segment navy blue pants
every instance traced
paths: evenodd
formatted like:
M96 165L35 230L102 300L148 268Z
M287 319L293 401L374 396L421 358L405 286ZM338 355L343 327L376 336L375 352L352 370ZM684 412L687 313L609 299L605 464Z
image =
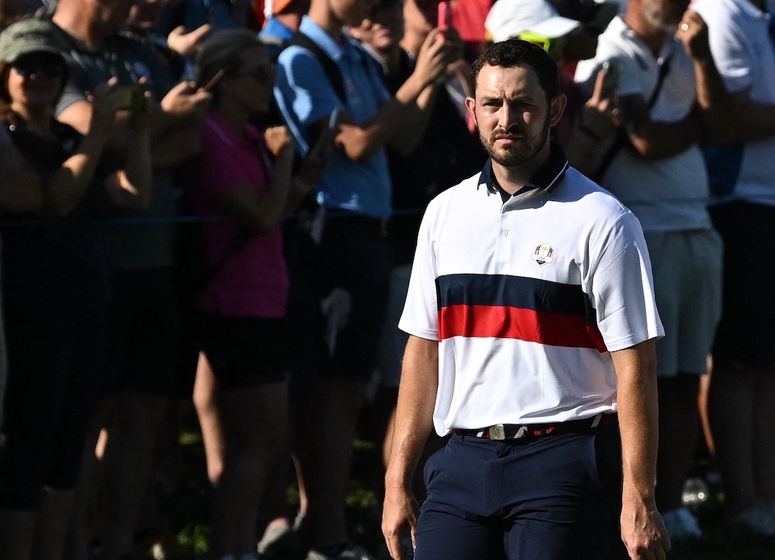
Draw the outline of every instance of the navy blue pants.
M504 442L454 434L446 446L430 458L425 468L425 479L428 495L421 509L416 532L415 560L599 560L605 558L618 535L621 483L621 468L619 434L615 425L590 433L565 433L524 442L513 440Z

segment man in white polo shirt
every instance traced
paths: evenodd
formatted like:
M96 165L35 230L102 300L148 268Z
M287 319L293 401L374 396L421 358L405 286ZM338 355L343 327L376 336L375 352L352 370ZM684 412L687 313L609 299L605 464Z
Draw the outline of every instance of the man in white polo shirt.
M714 346L714 369L709 398L711 423L725 487L727 512L730 518L757 534L775 537L775 361L775 299L771 294L771 285L775 276L775 101L775 0L698 0L691 5L708 23L711 51L727 88L733 96L734 108L727 116L727 125L733 144L714 151L708 161L711 185L722 202L711 208L714 223L724 240L723 314ZM757 248L752 256L748 246Z
M702 532L692 513L682 505L683 484L691 467L700 431L697 397L721 311L721 239L713 227L708 211L708 179L699 143L710 135L718 136L728 128L728 97L711 57L706 25L696 13L686 10L688 0L631 0L624 16L615 18L600 37L596 57L578 65L575 79L586 84L590 93L599 69L608 65L616 70L611 89L620 106L623 123L617 139L618 152L612 148L604 159L611 163L605 171L599 169L600 184L620 199L640 219L652 261L657 305L667 335L656 344L658 381L660 450L668 450L658 455L656 499L673 542L701 537Z
M597 559L605 556L619 512L622 537L632 558L663 558L670 542L654 502L657 419L654 339L663 334L654 301L648 255L640 227L633 215L609 194L569 166L561 150L550 142L550 129L561 117L566 99L560 94L556 65L542 49L524 41L510 40L490 46L472 67L476 98L467 98L467 106L478 125L481 140L491 157L482 173L439 195L429 206L421 226L406 306L399 327L410 334L404 359L392 454L386 477L383 531L392 558L407 558L405 536L410 530L417 557L424 560L525 559ZM432 427L441 435L452 434L447 447L432 457L424 469L428 495L418 519L410 487L417 458Z

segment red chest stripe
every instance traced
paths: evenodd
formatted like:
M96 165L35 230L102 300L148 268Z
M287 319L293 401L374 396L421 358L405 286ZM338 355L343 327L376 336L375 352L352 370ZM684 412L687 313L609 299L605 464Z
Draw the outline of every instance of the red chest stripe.
M553 346L558 346L595 349L605 353L606 348L598 328L587 323L584 316L540 311L515 307L478 305L453 305L446 307L442 307L439 312L439 339L442 340L456 336L476 338L496 338L515 339Z

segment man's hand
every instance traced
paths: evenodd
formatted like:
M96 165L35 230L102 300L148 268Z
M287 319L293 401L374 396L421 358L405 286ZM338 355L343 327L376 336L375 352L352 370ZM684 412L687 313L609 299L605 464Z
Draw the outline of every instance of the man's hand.
M601 69L597 75L592 95L583 107L580 121L581 125L601 139L610 137L621 124L621 118L617 97L604 89L609 70Z
M446 41L440 34L439 29L433 29L426 38L417 56L415 69L413 74L416 76L426 85L430 84L446 74L447 66L459 57L459 49L456 41Z
M408 528L413 548L415 544L415 530L417 519L418 505L413 495L402 485L394 485L386 484L382 521L382 530L390 556L393 560L403 560L409 557L404 549L405 537L405 532Z
M170 32L167 38L167 44L169 48L186 58L191 58L195 56L201 43L212 31L212 27L210 23L206 23L190 32L183 26L178 26Z
M196 89L193 83L184 81L173 87L164 97L161 101L161 107L163 111L169 115L182 118L191 117L197 120L204 118L205 113L211 101L212 97L210 93L201 89Z
M689 57L698 62L707 62L712 60L708 30L704 21L698 13L688 9L684 14L676 32L676 37L683 43L685 51Z
M653 500L645 501L636 495L628 496L626 490L623 496L622 508L620 521L621 525L621 537L632 560L664 560L671 547L670 539L662 519Z

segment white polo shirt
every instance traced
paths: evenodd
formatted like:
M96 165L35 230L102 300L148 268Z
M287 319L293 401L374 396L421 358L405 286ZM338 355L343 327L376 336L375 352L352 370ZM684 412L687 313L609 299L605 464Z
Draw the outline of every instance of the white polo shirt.
M600 182L634 212L646 232L663 232L711 229L711 222L706 208L709 194L706 167L699 147L695 144L678 154L658 159L640 157L627 148L620 149ZM668 61L669 68L656 101L650 111L650 118L655 121L671 123L682 121L694 109L696 97L696 82L693 64L678 39L671 37L666 40L658 57L654 56L650 49L621 17L615 17L598 40L598 49L594 59L579 62L575 78L590 94L598 71L604 62L611 61L618 67L618 80L616 92L619 96L639 95L648 102L657 85L661 65Z
M441 436L455 428L472 429L498 424L541 423L580 419L616 410L616 382L609 351L620 350L663 334L654 299L649 258L639 223L632 213L611 195L572 168L559 150L553 150L551 159L533 179L534 188L503 201L489 161L483 172L440 194L429 204L422 223L408 294L399 328L414 336L439 341L439 381L434 414L434 427Z
M708 25L711 49L715 62L728 90L733 94L750 88L751 101L775 105L775 15L775 0L767 0L768 13L761 11L748 0L697 0L691 7L701 15ZM734 197L758 204L775 205L775 135L763 140L749 142L744 145L741 158L728 151L721 154L729 156L729 164L734 165L736 169L724 169L727 175L737 179L734 189Z

